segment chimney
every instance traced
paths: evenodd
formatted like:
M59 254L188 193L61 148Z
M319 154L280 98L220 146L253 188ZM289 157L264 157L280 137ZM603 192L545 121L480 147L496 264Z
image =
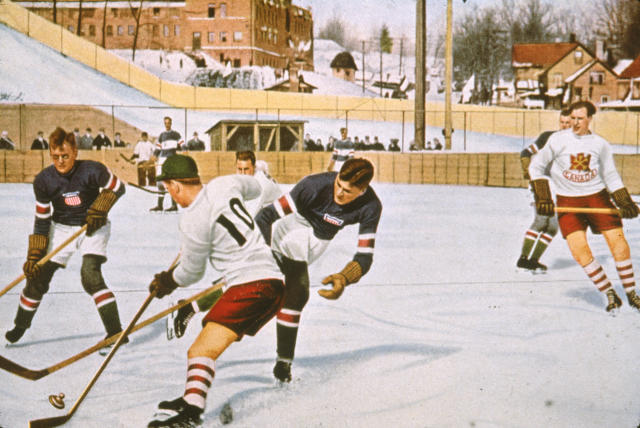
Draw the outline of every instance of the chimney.
M300 88L299 82L299 78L298 74L299 68L298 64L295 61L290 64L289 71L289 84L290 88L289 91L292 92L299 92Z
M571 43L575 43L576 41L576 34L574 33L570 33L569 38L569 42Z
M603 62L607 61L606 60L604 45L604 41L600 39L597 39L595 43L596 43L596 50L595 54L597 59Z

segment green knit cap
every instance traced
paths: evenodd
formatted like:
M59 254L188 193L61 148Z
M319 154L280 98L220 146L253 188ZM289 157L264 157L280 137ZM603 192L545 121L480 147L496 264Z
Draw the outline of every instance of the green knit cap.
M184 155L176 154L166 159L162 166L161 174L155 178L158 181L162 181L176 179L181 179L198 178L198 169L196 163L193 158Z

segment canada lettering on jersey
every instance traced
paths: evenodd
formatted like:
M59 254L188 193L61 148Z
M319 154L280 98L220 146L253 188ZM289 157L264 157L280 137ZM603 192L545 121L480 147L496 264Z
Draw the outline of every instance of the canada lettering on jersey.
M563 177L572 182L581 183L587 182L598 176L598 168L592 170L590 167L591 158L591 154L579 153L575 155L570 155L570 165L569 169L563 171Z

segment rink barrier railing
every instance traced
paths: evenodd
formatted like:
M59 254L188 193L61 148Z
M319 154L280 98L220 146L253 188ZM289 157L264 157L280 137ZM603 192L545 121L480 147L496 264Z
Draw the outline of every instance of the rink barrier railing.
M525 188L528 184L522 175L518 153L413 153L409 154L366 151L355 154L371 160L375 167L374 183L465 185ZM309 174L325 171L331 155L325 152L258 152L258 158L269 163L269 172L278 182L292 184ZM48 151L31 151L21 152L0 150L0 182L13 183L31 183L39 171L50 164ZM205 182L217 176L235 173L235 152L189 152L197 164L202 178ZM96 160L105 163L122 180L137 183L137 168L126 161L120 155L131 156L133 151L122 149L98 151L79 151L79 158ZM640 155L629 155L615 154L614 158L621 177L631 193L640 194Z
M32 38L57 51L164 103L168 106L189 109L208 109L252 112L258 110L271 114L278 112L302 117L386 121L412 124L415 118L414 101L374 97L337 96L279 92L273 91L198 87L166 81L120 57L15 3L5 0L0 0L0 22ZM501 107L454 104L453 127L460 130L530 138L545 130L557 128L557 111L542 110L534 111ZM637 144L640 125L638 114L612 111L597 115L593 125L595 131L614 144ZM444 127L444 104L428 102L425 107L425 120L428 126Z
M184 135L191 136L197 130L202 139L208 138L204 129L195 129L194 114L211 113L212 119L208 126L213 126L219 117L230 118L241 116L254 120L305 120L305 130L315 121L325 121L332 118L322 117L319 110L301 110L289 108L265 109L255 108L251 110L226 108L214 109L194 109L153 106L39 104L38 104L22 104L0 103L0 130L7 130L19 149L28 150L38 131L42 130L47 137L58 125L67 131L78 127L83 134L85 127L91 126L94 137L101 126L111 140L116 131L121 133L124 141L131 142L138 141L141 131L148 131L150 136L156 136L153 131L159 132L164 115L173 117L175 128ZM484 111L475 106L464 105L468 110L452 112L454 138L460 138L464 141L462 151L467 151L474 143L477 133L515 137L521 140L521 147L530 144L541 132L557 128L558 113L547 111L490 110ZM640 113L602 111L595 115L590 128L613 144L623 144L636 146L636 153L640 153ZM389 121L387 128L393 129L393 137L398 139L401 147L408 150L413 132L414 111L401 111L399 122ZM355 120L350 110L335 112L335 128L326 132L337 137L339 126L349 127ZM441 129L445 117L442 111L428 110L425 115L427 128ZM129 122L145 120L149 117L157 117L157 125L151 129L140 129ZM368 120L373 120L372 127L381 122L372 115ZM366 122L359 121L357 127L366 129ZM323 143L327 143L327 136L313 136L323 138ZM445 139L438 133L438 137L442 143ZM382 141L386 148L390 141Z

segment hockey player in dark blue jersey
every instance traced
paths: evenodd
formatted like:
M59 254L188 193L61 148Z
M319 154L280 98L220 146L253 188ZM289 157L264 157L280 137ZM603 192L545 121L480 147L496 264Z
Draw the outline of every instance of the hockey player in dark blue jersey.
M180 150L182 150L183 141L180 133L172 129L172 119L167 116L164 119L165 131L162 132L158 138L156 149L153 154L156 159L156 175L160 175L161 171L162 165L168 157L175 154ZM158 197L157 202L157 206L150 209L150 211L163 211L164 196L166 193L166 189L161 181L157 181L158 190L162 193ZM166 211L176 211L178 210L176 202L172 199L172 206Z
M555 215L549 216L545 216L535 213L534 219L530 227L526 230L519 259L516 263L517 267L533 271L539 270L546 271L547 267L538 261L551 242L558 230L558 221ZM545 146L549 138L555 131L546 131L539 135L535 142L525 148L520 154L521 165L523 172L523 176L526 180L530 180L528 169L532 157ZM562 110L559 119L559 130L567 129L571 127L570 110Z
M79 251L82 255L81 282L85 291L92 296L108 336L115 335L122 330L115 297L106 285L101 272L101 265L107 260L106 249L110 234L110 223L107 216L110 209L125 191L125 186L104 164L89 160L76 160L78 152L74 135L58 127L50 136L50 154L53 165L42 170L35 178L33 185L36 200L34 230L30 236L27 258L23 268L27 281L20 297L14 328L6 333L5 338L12 343L17 342L31 325L32 320L56 270L65 266L74 252ZM41 266L37 264L51 249L57 247L85 224L87 225L86 233L65 248Z
M314 262L325 250L338 231L348 225L359 224L359 235L356 255L340 272L327 276L321 283L332 285L332 289L322 289L317 292L323 297L334 300L339 298L347 285L355 283L368 272L372 263L376 232L382 209L382 204L369 184L373 176L373 166L367 159L356 158L345 161L339 172L329 172L311 175L304 178L289 192L258 212L255 219L266 241L270 244L285 277L286 292L284 305L277 315L277 359L273 372L275 377L282 382L290 382L291 370L301 313L309 298L309 282L308 265Z

